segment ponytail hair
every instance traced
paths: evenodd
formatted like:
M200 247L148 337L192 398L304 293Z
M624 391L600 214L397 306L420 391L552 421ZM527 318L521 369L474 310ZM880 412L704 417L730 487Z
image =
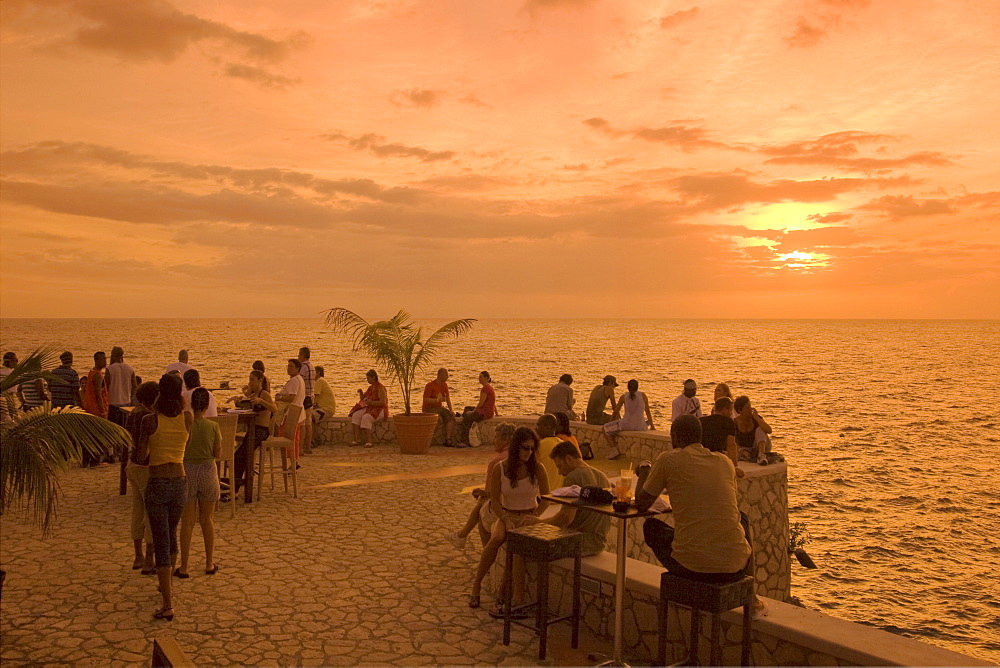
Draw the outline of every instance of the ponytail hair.
M635 400L637 390L639 385L637 379L632 379L627 382L627 387L629 394L631 400Z
M481 376L485 376L488 382L492 383L492 379L488 371L481 371Z

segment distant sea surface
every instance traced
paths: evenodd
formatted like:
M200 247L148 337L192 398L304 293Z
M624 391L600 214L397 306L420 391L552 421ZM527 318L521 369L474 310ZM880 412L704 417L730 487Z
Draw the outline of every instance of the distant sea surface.
M500 412L512 415L539 413L548 387L563 373L572 373L579 407L605 374L616 375L621 385L635 377L649 397L658 428L668 426L670 403L687 377L697 379L703 406L710 407L714 384L728 382L736 395L746 394L774 429L774 448L788 458L790 521L804 523L812 539L806 548L819 567L808 571L793 561L793 594L809 607L1000 663L1000 321L486 320L443 350L434 364L450 368L453 401L458 408L477 401L477 372L488 369L494 379ZM319 319L205 320L142 319L138 320L2 320L1 348L23 355L42 344L75 352L77 371L91 369L92 352L121 345L140 377L156 380L181 347L188 349L208 388L227 380L238 388L256 358L265 362L271 382L282 383L285 361L303 345L312 347L314 364L324 365L341 413L351 405L371 363L326 329ZM397 392L390 388L393 409L402 409Z

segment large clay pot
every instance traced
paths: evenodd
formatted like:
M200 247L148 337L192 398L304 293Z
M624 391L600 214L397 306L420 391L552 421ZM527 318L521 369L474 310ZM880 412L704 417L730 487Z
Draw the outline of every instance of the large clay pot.
M427 454L439 419L438 413L414 413L410 415L398 414L393 417L395 425L397 438L401 454Z

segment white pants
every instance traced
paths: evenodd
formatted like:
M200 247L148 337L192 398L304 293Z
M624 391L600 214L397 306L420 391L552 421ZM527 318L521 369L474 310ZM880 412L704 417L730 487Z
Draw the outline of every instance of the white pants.
M364 430L368 430L372 429L373 424L376 419L364 410L358 410L351 415L351 420L353 424L358 425Z

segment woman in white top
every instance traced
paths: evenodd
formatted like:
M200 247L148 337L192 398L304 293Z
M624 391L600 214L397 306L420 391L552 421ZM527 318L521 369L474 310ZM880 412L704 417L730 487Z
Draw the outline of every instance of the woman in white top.
M508 458L493 469L489 486L491 511L498 519L492 526L490 539L484 547L469 598L469 607L476 608L480 606L481 584L496 558L499 549L505 541L508 530L539 521L538 517L548 504L545 500L539 503L539 497L550 492L545 471L536 458L539 442L538 436L530 428L522 427L515 431L508 449ZM524 593L524 562L518 557L514 563L512 605L519 605ZM495 615L500 611L499 600L497 610L490 613ZM504 573L504 582L509 574Z
M621 396L615 408L615 412L619 412L624 408L624 417L619 421L618 431L643 431L647 429L647 423L649 429L655 429L647 398L644 392L638 392L638 381L633 379L628 381L627 387L628 391Z

